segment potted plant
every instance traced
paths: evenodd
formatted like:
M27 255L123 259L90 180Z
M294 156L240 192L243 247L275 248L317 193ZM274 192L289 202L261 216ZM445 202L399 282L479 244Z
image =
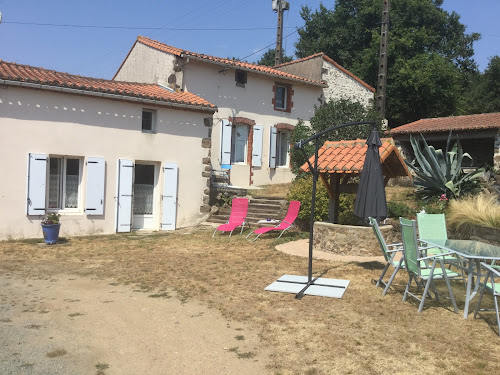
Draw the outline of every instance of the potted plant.
M58 241L60 226L59 217L60 219L60 214L54 213L49 213L46 217L41 223L44 240L47 244L54 244Z

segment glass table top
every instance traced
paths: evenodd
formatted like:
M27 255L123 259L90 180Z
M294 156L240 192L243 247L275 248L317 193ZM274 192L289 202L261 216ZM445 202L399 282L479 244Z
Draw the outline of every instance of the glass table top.
M478 241L470 240L459 240L449 239L445 240L441 239L419 239L422 241L438 247L456 252L468 258L491 259L500 259L500 247Z

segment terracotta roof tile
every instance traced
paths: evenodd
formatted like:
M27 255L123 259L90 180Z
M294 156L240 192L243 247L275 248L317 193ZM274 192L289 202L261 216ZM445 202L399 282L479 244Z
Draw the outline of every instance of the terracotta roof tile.
M349 76L368 89L375 94L375 88L374 88L365 82L348 70L339 64L331 58L322 52L317 53L301 59L295 60L275 66L275 68L279 68L285 66L298 63L312 59L321 56L322 59L328 62L333 65L344 73Z
M363 169L365 157L367 149L366 140L356 139L357 140L339 141L328 141L318 150L318 169L319 173L338 173L359 174ZM392 172L399 176L411 176L392 138L382 138L382 144L379 148L380 159L383 164L391 155L395 154L396 156L390 159L392 163L397 163L397 166L391 165ZM302 171L309 171L309 166L306 162L301 168ZM314 164L314 155L310 159L310 163Z
M394 135L403 134L439 132L444 132L466 130L489 129L496 128L500 129L500 112L495 113L490 113L470 115L423 119L394 128L389 133Z
M326 87L326 83L322 81L316 81L281 71L269 66L260 65L223 58L187 51L161 43L143 36L138 36L137 41L143 44L161 51L172 54L179 57L183 55L192 57L204 60L208 62L217 63L259 73L274 76L279 78L297 81L323 87Z
M174 92L157 84L150 84L116 81L87 77L60 72L32 66L7 62L0 60L0 80L21 82L41 85L40 88L58 87L82 90L84 91L104 93L119 95L125 100L129 97L132 98L140 98L162 102L166 105L177 104L187 105L197 107L201 110L208 110L213 112L217 107L203 98L187 92Z

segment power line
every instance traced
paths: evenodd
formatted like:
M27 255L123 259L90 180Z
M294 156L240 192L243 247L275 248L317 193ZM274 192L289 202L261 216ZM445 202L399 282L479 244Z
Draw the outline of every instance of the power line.
M24 25L35 26L58 27L81 28L106 29L138 30L154 30L177 31L244 31L267 30L274 30L274 27L258 27L236 28L179 28L157 27L142 27L120 26L112 26L90 25L63 24L43 23L23 22L11 21L2 23L7 24ZM295 28L293 27L285 27L288 28Z

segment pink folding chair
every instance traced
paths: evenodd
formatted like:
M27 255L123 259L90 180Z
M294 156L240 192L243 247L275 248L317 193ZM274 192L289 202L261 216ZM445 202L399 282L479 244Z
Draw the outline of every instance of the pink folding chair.
M292 227L296 229L299 234L301 234L297 227L293 224L297 217L300 209L300 201L291 201L289 205L287 214L281 223L275 227L264 227L257 229L246 236L247 239L252 233L258 235L252 241L256 241L258 237L262 234L272 231L282 231L278 239L282 236L284 232Z
M230 231L229 237L231 237L233 231L239 226L241 226L241 230L240 234L242 233L244 228L247 223L246 221L246 217L248 209L248 199L244 198L234 198L232 201L231 213L229 219L226 223L221 225L217 228L215 230L212 237L214 237L217 231L225 232L226 231Z

